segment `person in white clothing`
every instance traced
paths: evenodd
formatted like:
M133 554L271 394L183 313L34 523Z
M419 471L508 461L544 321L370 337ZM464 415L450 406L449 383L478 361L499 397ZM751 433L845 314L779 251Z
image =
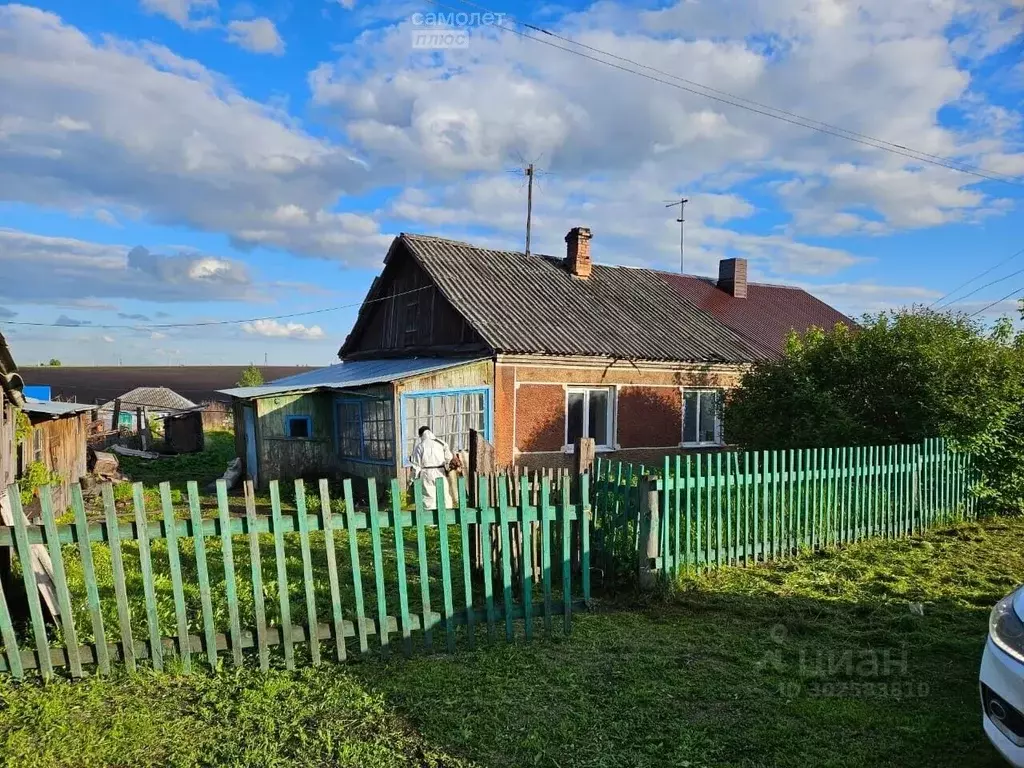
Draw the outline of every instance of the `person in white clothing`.
M454 504L447 479L446 471L453 458L453 453L447 444L435 436L428 427L424 426L419 429L419 439L412 450L411 461L414 472L413 480L423 479L423 498L425 508L430 510L437 509L436 488L436 480L440 478L444 480L445 503L448 509L452 509Z

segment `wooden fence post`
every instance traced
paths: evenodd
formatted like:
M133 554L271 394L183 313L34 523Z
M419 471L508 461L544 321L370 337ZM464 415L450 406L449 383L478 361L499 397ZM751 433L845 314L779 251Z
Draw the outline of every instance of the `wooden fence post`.
M581 437L575 440L573 456L573 475L571 479L572 497L573 502L581 511L586 500L581 498L581 478L584 473L592 472L596 457L596 443L594 439ZM579 572L581 568L582 542L581 533L581 519L572 522L571 534L572 548L572 567L575 572Z
M470 429L469 434L468 488L470 495L470 504L478 509L490 505L490 499L479 499L480 486L479 477L483 476L488 477L494 474L494 448L477 430ZM479 524L472 524L469 531L470 559L474 569L479 570L483 568L483 557L481 543L481 530Z
M640 506L638 561L640 586L646 590L655 583L658 572L655 561L659 553L659 528L660 520L658 494L655 476L646 474L639 481L638 489Z

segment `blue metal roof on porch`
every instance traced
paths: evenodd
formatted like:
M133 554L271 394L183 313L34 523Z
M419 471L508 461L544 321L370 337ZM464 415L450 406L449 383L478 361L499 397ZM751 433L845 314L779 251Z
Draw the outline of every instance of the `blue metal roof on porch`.
M257 398L322 389L349 389L407 378L482 360L487 358L396 358L388 359L349 361L284 378L261 386L236 388L218 391L232 397L246 399Z

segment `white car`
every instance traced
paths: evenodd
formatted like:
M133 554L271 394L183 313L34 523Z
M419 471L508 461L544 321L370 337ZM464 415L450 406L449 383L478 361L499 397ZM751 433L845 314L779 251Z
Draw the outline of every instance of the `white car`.
M990 614L989 634L984 651L979 677L984 729L990 741L1015 768L1024 768L1024 620L1024 586L999 601Z

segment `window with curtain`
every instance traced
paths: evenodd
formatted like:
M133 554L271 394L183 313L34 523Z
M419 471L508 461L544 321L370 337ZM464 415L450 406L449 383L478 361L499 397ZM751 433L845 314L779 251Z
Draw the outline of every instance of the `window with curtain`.
M566 415L566 446L572 446L581 437L593 438L598 448L612 448L613 436L613 390L606 388L570 388L567 392Z
M338 447L340 457L366 461L379 461L384 462L393 460L393 437L394 429L393 408L391 400L368 399L348 400L337 403Z
M721 445L722 437L720 414L721 390L708 390L686 389L683 395L684 402L683 417L683 444L688 445Z
M467 391L458 391L405 396L404 413L404 457L407 461L418 438L419 429L425 425L440 439L448 444L453 452L468 450L469 429L474 429L490 439L488 423L489 391L484 388Z

